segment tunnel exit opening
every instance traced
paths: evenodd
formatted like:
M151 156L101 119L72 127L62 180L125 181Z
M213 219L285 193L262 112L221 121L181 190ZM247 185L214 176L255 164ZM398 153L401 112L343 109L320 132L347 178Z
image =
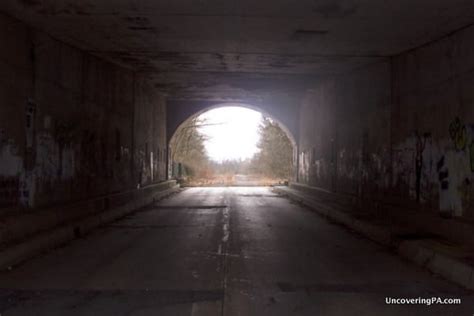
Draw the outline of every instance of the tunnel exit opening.
M181 184L191 186L261 186L287 183L294 179L296 171L296 143L293 136L285 126L259 109L248 104L220 104L195 113L181 123L171 137L169 144L169 155L168 174L171 179L177 179Z

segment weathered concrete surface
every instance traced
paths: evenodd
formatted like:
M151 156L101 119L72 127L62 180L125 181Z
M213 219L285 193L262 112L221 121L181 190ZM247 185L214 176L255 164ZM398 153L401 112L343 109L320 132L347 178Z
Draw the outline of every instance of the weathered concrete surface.
M329 79L317 86L306 94L300 114L299 171L299 181L311 185L316 186L329 190L353 195L363 198L369 194L373 198L385 187L390 158L390 63L377 63L370 66L342 76Z
M300 182L358 198L359 205L379 211L389 204L411 209L439 212L446 216L472 220L474 195L474 130L472 124L474 117L473 95L472 91L474 46L472 38L474 27L469 27L437 41L395 56L388 62L377 63L340 76L328 78L307 92L300 113L299 178Z
M62 0L3 0L0 9L49 33L62 41L103 57L130 68L153 75L156 87L174 95L191 98L230 97L242 98L255 91L251 86L263 86L274 91L288 88L286 84L296 78L296 82L303 85L311 76L340 74L402 52L437 39L472 22L474 6L470 1L460 0L403 0L389 4L375 1L349 0L298 0L258 1L248 0L231 3L214 0L201 1L185 0L177 2L149 0L135 1L127 0Z
M472 95L473 18L474 4L463 0L441 0L405 1L387 5L372 1L306 0L298 2L283 0L273 3L244 1L234 5L211 1L200 3L184 0L178 5L165 1L84 1L79 4L72 0L59 1L4 0L0 10L42 31L35 30L12 18L1 16L2 40L6 48L0 54L0 66L5 76L1 78L0 108L0 205L2 212L24 206L42 206L117 192L163 180L166 173L167 142L183 120L210 107L228 102L241 102L268 113L284 125L297 143L298 181L356 197L364 207L377 208L380 203L396 203L405 207L435 211L469 220L473 218L473 181L474 159ZM173 101L166 104L164 93Z
M348 311L363 315L471 315L474 302L473 294L437 278L386 251L381 247L328 222L314 213L272 193L266 188L192 188L172 197L151 208L104 227L65 246L0 275L0 311L6 316L36 313L40 315L244 315L347 315ZM403 306L385 305L385 296L398 297L453 297L462 299L462 305Z
M474 28L470 27L429 45L400 55L393 58L393 125L392 129L393 157L393 179L397 186L397 193L404 197L409 196L429 208L434 208L446 213L472 220L474 216L474 188L472 184L474 180L474 95L472 87L473 82Z
M385 204L379 202L372 208L361 205L356 197L345 194L340 194L299 183L290 183L290 189L298 191L308 196L313 200L319 200L318 209L323 210L335 209L344 213L348 213L347 216L353 216L365 219L385 225L390 227L391 233L397 233L391 230L398 229L405 226L403 234L422 237L437 237L442 238L452 243L462 245L468 248L474 249L474 231L472 222L457 220L447 220L436 213L428 211L422 211L412 208L405 208L395 204L391 205Z
M415 212L440 213L464 224L474 218L474 114L472 84L474 52L473 2L463 0L437 0L403 1L391 4L374 1L305 0L301 1L242 1L230 4L222 1L102 1L4 0L0 6L10 17L0 15L0 150L0 215L29 211L131 190L162 181L166 178L167 143L181 123L193 115L217 105L240 102L267 113L282 123L295 141L295 180L334 193L356 209L367 209L371 215L388 220L388 213L405 208ZM429 233L442 234L450 231L450 221L444 221L443 227L422 223ZM408 221L420 221L423 217L413 213L404 217ZM460 230L453 237L463 237Z
M110 222L149 205L178 191L179 187L174 180L161 183L130 191L106 196L69 205L56 209L50 209L18 215L15 214L0 220L0 269L8 269L38 254L68 242L73 239L85 234L96 227Z
M403 213L397 216L393 214L386 214L381 218L360 210L356 212L349 206L337 202L328 195L335 195L331 193L316 192L314 188L300 185L291 185L292 188L284 187L275 187L273 191L284 195L311 208L323 216L347 227L378 243L389 247L402 256L459 285L469 289L474 290L474 252L474 240L473 225L464 225L460 223L451 223L447 225L450 229L449 233L443 232L443 220L429 213L419 214ZM433 230L438 231L436 235L432 233ZM409 216L413 220L406 220ZM455 234L456 230L462 233Z
M0 15L1 34L0 81L0 215L24 208L40 208L128 190L166 180L166 129L165 100L145 77L117 66L53 39L47 35L5 15Z

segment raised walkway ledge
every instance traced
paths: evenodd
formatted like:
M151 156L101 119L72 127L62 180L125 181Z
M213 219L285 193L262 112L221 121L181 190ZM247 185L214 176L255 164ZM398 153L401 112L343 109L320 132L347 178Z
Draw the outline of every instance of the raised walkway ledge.
M95 198L58 207L7 216L0 219L0 270L10 269L11 267L52 248L59 246L75 238L79 237L100 225L116 220L132 212L147 206L179 190L179 186L176 181L172 180L149 185L142 188Z
M363 209L354 207L354 198L347 195L329 192L318 188L292 182L289 187L280 186L274 187L274 191L306 206L323 216L352 230L378 243L393 249L396 253L442 277L468 289L474 290L474 225L454 219L445 219L432 212L410 210L388 205L377 211L378 214L386 214L383 218Z

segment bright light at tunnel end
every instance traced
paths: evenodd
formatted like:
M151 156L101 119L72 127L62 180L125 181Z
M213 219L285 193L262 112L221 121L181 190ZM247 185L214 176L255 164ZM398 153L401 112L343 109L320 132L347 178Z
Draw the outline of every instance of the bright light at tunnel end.
M259 140L259 136L258 129L263 117L261 113L248 108L236 105L231 105L210 110L200 115L199 118L205 120L205 125L199 129L209 139L205 142L205 146L210 159L219 162L227 160L244 160L251 157L258 152L257 144Z

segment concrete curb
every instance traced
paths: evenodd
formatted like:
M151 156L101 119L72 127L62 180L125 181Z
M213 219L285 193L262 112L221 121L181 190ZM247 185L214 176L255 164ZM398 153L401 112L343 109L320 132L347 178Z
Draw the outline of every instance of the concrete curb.
M474 267L453 257L451 257L441 252L437 251L420 241L404 241L398 246L397 250L398 254L421 266L426 268L432 272L443 277L468 289L474 289Z
M395 247L398 254L403 257L421 266L442 277L468 289L474 290L474 267L458 259L436 250L423 240L411 240L399 242L389 229L383 226L375 224L355 218L350 214L331 208L306 197L301 193L294 192L290 189L274 187L275 192L307 206L321 215L345 226L353 230L382 245Z
M176 181L171 180L153 184L140 188L111 194L71 203L23 213L13 214L9 216L0 218L0 248L14 244L20 243L40 233L48 231L56 227L67 225L68 223L77 222L87 217L100 214L108 210L122 207L131 203L134 201L146 199L155 194L173 187L176 185Z
M330 219L338 223L340 223L359 233L363 234L370 239L385 245L391 245L392 239L392 234L381 226L375 225L371 223L354 218L351 214L334 209L312 200L308 199L301 195L282 188L275 187L274 190L278 193L285 195L292 199L297 201L313 209L321 215Z
M133 200L125 205L99 213L88 216L76 222L61 226L56 227L44 232L39 233L20 243L9 246L0 251L0 270L8 269L15 265L19 264L47 250L57 247L93 230L99 226L113 221L123 217L157 201L158 201L180 190L177 184L176 186L156 193L149 197L147 197L142 200Z

